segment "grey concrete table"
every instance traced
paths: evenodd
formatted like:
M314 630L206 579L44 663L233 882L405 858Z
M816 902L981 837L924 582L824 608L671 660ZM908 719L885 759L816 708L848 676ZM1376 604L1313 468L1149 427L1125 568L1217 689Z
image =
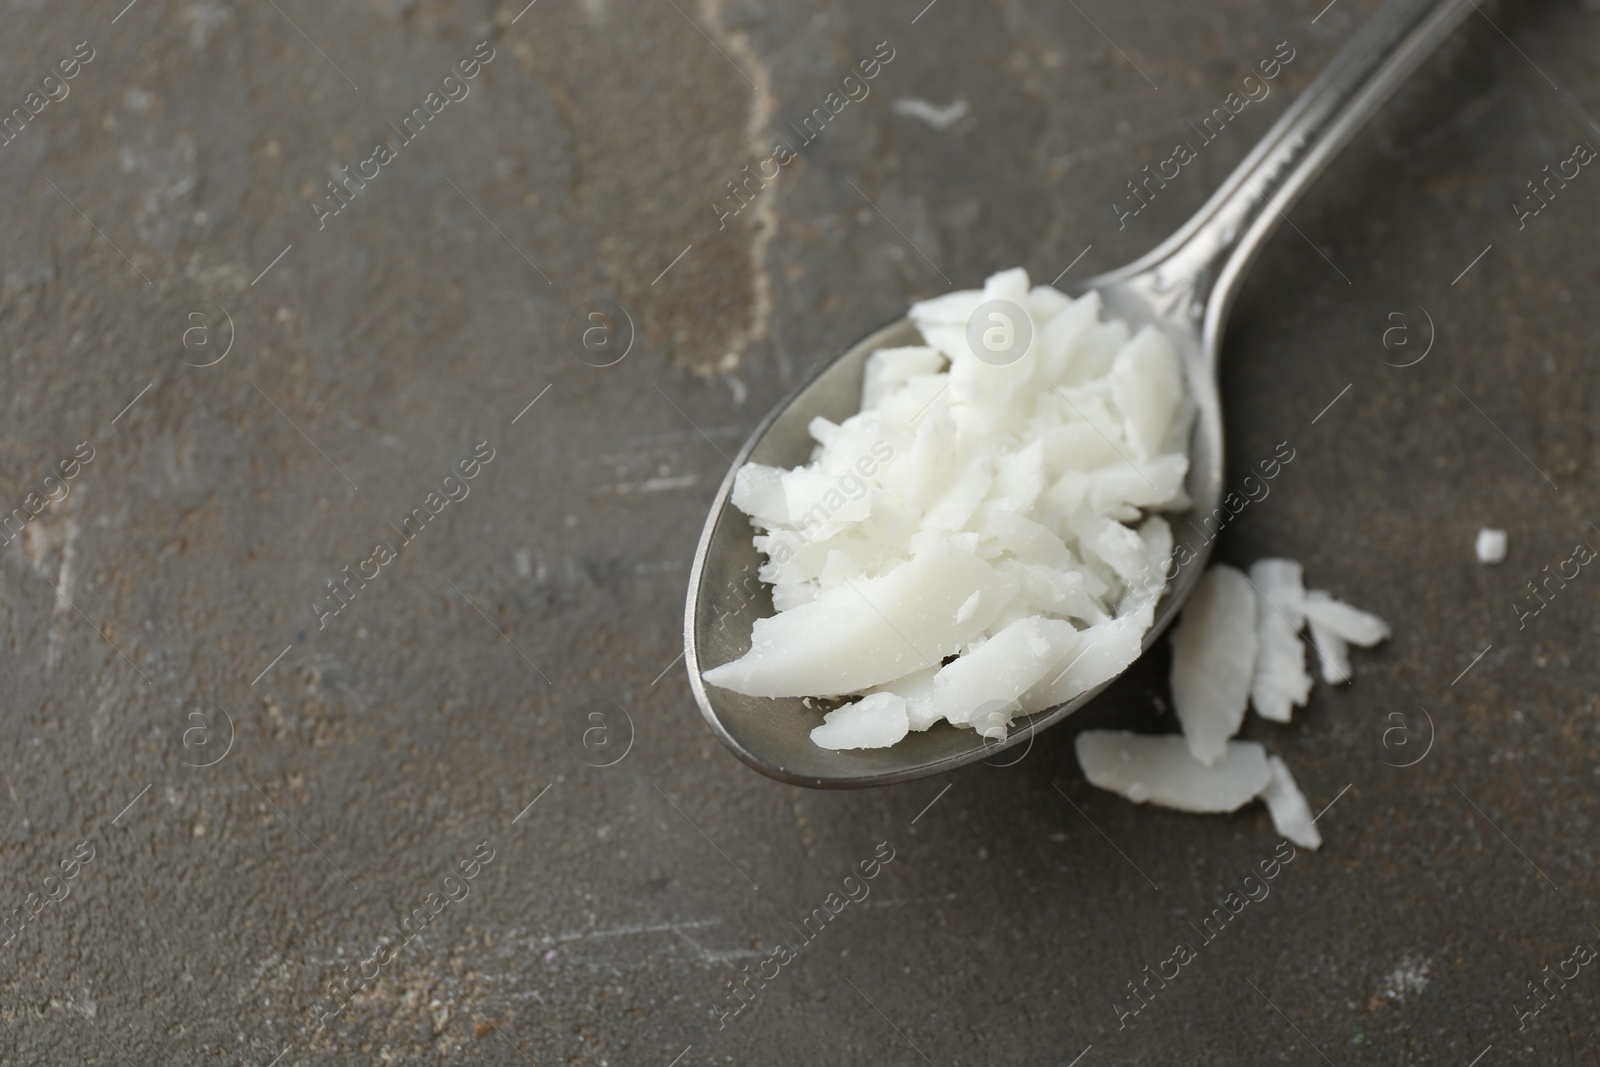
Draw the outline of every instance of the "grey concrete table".
M1590 1064L1600 1058L1600 977L1575 949L1596 933L1597 597L1589 569L1535 602L1529 588L1600 536L1595 290L1600 178L1573 147L1600 144L1600 11L1592 2L1486 6L1292 214L1241 297L1222 372L1231 462L1239 475L1287 441L1297 458L1221 538L1219 559L1303 559L1310 582L1383 614L1396 634L1288 726L1248 725L1289 761L1322 817L1323 851L1299 853L1209 941L1203 921L1279 850L1264 810L1206 819L1140 808L1086 786L1070 752L1083 725L1170 729L1163 649L1019 762L868 793L814 793L765 781L720 748L694 711L678 657L686 568L709 499L746 431L808 369L908 304L1021 262L1041 281L1111 267L1146 249L1191 212L1374 6L1366 0L1194 4L949 0L872 5L582 0L15 3L0 13L1 150L0 514L17 514L1 548L0 885L0 1062L8 1064L1132 1064ZM1170 154L1283 41L1293 60L1136 215L1125 184ZM1510 557L1492 569L1471 558L1479 525L1509 529ZM865 862L876 876L846 899L843 880Z

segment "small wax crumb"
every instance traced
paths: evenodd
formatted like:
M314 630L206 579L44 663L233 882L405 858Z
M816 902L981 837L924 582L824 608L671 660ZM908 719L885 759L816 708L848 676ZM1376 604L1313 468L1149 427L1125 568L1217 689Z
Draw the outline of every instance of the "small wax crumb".
M1501 529L1483 528L1478 531L1475 544L1475 552L1478 562L1485 564L1498 564L1505 559L1507 548L1507 532Z

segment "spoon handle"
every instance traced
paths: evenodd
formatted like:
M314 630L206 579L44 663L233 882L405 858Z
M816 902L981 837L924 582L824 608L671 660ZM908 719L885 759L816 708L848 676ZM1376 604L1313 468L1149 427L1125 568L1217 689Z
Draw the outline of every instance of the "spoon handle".
M1195 320L1205 315L1205 333L1220 332L1243 272L1296 201L1377 110L1474 7L1474 0L1389 0L1321 72L1195 216L1163 244L1118 274L1124 277L1143 275L1156 297L1171 308L1173 297L1189 305L1182 310Z

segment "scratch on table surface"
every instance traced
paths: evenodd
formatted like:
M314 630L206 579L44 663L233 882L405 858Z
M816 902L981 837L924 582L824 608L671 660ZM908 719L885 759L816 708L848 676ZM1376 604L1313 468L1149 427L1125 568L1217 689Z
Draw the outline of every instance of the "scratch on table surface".
M763 954L752 949L741 949L719 950L708 949L686 933L683 929L679 928L673 932L698 953L702 963L708 966L729 965L736 959L760 958Z
M611 493L617 495L625 495L636 492L643 493L660 492L690 488L698 482L698 475L692 474L649 478L637 483L620 483L598 488L595 493Z
M633 936L650 933L675 932L687 928L698 928L720 925L721 919L710 918L699 920L690 920L681 922L647 923L627 924L609 929L581 931L560 935L546 939L547 943L564 943L574 941Z
M970 114L970 107L965 97L959 97L949 105L939 106L918 97L908 97L895 100L893 107L895 113L923 121L938 131L943 131Z
M703 965L710 966L726 965L735 960L758 958L764 954L749 948L722 949L708 948L689 933L693 931L723 925L719 917L672 922L634 923L609 928L572 932L539 938L528 938L524 942L528 947L553 953L557 951L556 946L573 946L584 943L657 934L669 934L684 942Z
M55 594L46 641L46 670L53 670L58 665L65 639L65 627L69 624L72 611L71 597L74 591L76 575L75 560L75 543L80 532L76 519L70 513L59 519L47 519L29 524L22 531L21 542L26 555L40 574L48 576L48 567L45 557L59 545L60 555L54 580ZM76 499L83 491L81 486L74 495L61 502L64 509L76 508Z
M757 193L753 202L755 223L751 230L749 249L752 295L748 321L734 332L725 351L709 366L696 366L695 371L730 375L739 369L740 360L751 343L767 338L772 313L771 276L767 260L767 249L778 230L778 216L773 189L764 189ZM729 52L753 89L745 132L748 150L759 160L770 150L770 127L774 106L770 72L745 31L737 28L738 20L731 26L725 17L724 0L699 0L700 13Z
M925 905L934 903L949 902L959 899L960 893L953 892L937 896L921 898L894 898L876 901L866 900L861 903L862 908L889 907L911 905Z

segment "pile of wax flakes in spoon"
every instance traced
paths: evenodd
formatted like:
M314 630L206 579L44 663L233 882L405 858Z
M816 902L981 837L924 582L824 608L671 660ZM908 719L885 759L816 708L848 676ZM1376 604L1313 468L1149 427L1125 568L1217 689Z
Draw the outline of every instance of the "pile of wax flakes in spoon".
M878 350L866 363L861 411L838 424L817 417L809 427L816 444L810 464L787 470L750 463L738 472L731 500L762 531L754 545L768 557L759 576L771 585L776 615L755 621L749 653L703 674L708 683L751 696L857 698L828 714L812 739L823 748L885 747L941 721L1002 738L1011 719L1058 705L1116 675L1136 658L1169 575L1172 537L1158 510L1183 510L1192 414L1179 357L1164 334L1102 319L1098 293L1072 299L1014 269L994 275L981 291L957 292L911 306L910 316L926 345Z
M815 744L832 749L888 747L941 721L1002 739L1013 719L1062 704L1114 677L1138 657L1158 600L1174 574L1171 530L1158 511L1184 511L1193 410L1179 357L1164 334L1103 318L1095 291L1075 300L1015 269L991 276L983 289L957 292L913 305L909 314L925 345L877 350L866 362L860 412L837 424L818 416L808 427L816 445L809 465L786 470L749 462L737 472L731 502L751 518L776 614L754 622L749 653L703 673L707 683L751 696L845 698L810 734ZM1077 738L1077 754L1090 782L1138 801L1195 812L1229 812L1261 796L1282 834L1309 848L1320 843L1309 809L1283 762L1254 742L1232 740L1252 699L1260 715L1283 723L1310 692L1299 631L1308 625L1328 682L1349 680L1348 644L1372 645L1389 633L1381 620L1302 586L1298 563L1265 559L1244 573L1221 565L1203 575L1174 635L1173 696L1183 736L1090 731Z

